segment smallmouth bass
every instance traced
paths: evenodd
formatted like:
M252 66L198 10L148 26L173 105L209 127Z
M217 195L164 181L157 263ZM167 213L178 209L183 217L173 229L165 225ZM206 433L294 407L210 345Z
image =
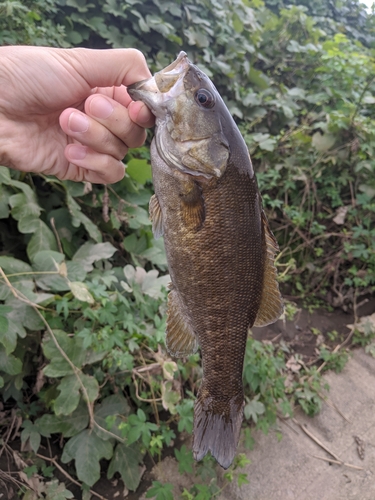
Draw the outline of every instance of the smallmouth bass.
M166 346L171 355L177 357L187 356L201 347L203 378L194 407L194 425L193 452L195 460L201 460L209 450L224 469L231 465L236 452L243 416L244 400L242 378L243 364L248 330L253 326L264 326L277 320L283 311L283 305L278 286L274 258L278 246L262 209L261 198L247 147L230 113L210 79L181 52L175 61L149 79L131 85L127 90L134 100L142 100L156 116L155 134L151 147L151 160L155 192L150 201L150 213L155 237L164 236L165 245L171 281L168 303Z

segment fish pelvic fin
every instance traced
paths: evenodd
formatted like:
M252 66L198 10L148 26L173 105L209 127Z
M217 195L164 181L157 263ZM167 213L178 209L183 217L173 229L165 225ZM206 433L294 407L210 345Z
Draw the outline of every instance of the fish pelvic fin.
M267 325L275 322L281 315L284 309L283 301L279 289L277 278L277 271L274 263L275 255L279 250L277 242L273 234L270 229L266 216L262 210L262 223L265 231L266 253L264 273L262 296L260 307L255 320L254 326L258 327Z
M239 439L243 415L244 399L242 390L226 402L221 401L217 401L212 397L208 395L205 396L205 391L201 390L195 403L194 414L193 453L195 460L200 461L210 451L212 456L214 457L222 468L227 469L232 463L235 456Z
M163 225L162 215L161 208L157 197L154 193L150 199L149 206L149 211L150 219L152 223L152 228L155 240L162 236L164 232Z
M177 291L172 288L168 295L167 327L166 328L166 346L169 353L175 357L184 357L196 352L198 348L198 341L195 333L189 322L188 318L184 315L182 306Z

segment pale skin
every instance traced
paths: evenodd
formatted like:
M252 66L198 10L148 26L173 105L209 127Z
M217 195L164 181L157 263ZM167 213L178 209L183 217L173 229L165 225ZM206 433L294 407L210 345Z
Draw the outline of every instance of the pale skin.
M124 165L122 161L129 148L141 146L146 138L145 128L153 125L154 119L147 107L142 102L133 102L126 91L126 85L151 77L143 55L135 49L111 49L105 50L45 48L41 47L18 47L0 47L0 165L27 172L53 175L62 180L84 181L107 184L121 180L124 175Z

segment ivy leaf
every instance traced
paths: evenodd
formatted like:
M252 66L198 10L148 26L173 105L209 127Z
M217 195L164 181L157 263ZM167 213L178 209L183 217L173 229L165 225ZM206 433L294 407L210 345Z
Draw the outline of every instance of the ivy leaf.
M0 316L0 342L5 348L7 356L16 349L17 343L17 334L22 338L26 337L26 332L22 325L23 324L16 323L12 320L4 316Z
M319 132L317 132L313 134L312 139L312 144L315 149L320 153L325 152L332 148L336 141L336 137L335 136L331 134L327 134L327 133L323 135Z
M85 283L81 282L70 282L69 285L74 297L83 302L86 302L92 305L95 301L93 297L89 291L87 286Z
M22 425L23 429L24 428L21 434L21 439L22 443L24 443L29 439L31 447L35 454L38 450L40 445L41 439L41 435L37 426L33 424L30 420L25 420Z
M61 459L62 463L67 463L74 459L76 468L78 479L91 487L100 479L100 460L104 458L108 460L112 458L113 448L111 441L104 441L98 437L95 433L88 429L86 429L70 439L65 445Z
M45 367L44 370L45 375L51 377L61 377L72 373L72 369L69 363L61 354L54 341L49 334L45 334L42 344L43 354L50 360L50 364ZM60 347L71 361L77 368L81 368L84 362L87 353L83 346L83 339L76 337L70 338L63 330L54 330L53 332Z
M107 475L108 479L112 478L115 472L119 472L125 485L129 490L134 491L138 488L144 469L145 468L138 466L142 459L142 455L137 445L129 446L121 443L117 445L108 469Z
M102 259L110 259L117 250L115 247L108 242L104 243L100 243L94 244L90 242L86 242L85 244L80 247L73 257L73 261L80 262L87 273L93 269L93 263L98 261Z
M124 420L119 417L128 416L130 409L127 400L119 393L107 397L95 408L94 417L98 425L116 435L121 436L121 432L119 429L119 424ZM104 432L96 426L93 431L102 439L105 440L112 438L109 434ZM107 421L107 417L115 417L112 422L112 424L109 428Z
M52 434L60 433L65 437L71 437L77 434L81 431L86 428L89 422L89 416L86 404L82 400L76 409L71 414L67 415L44 414L41 418L37 419L35 422L42 436L48 437Z
M69 211L72 216L72 224L74 227L78 227L82 224L85 228L92 239L98 243L102 242L102 236L99 230L95 224L81 211L81 208L71 195L67 192L67 204Z
M70 415L77 407L80 399L81 381L86 390L89 402L93 402L98 397L99 389L97 380L92 376L80 373L79 375L74 374L65 376L61 381L58 387L60 393L54 403L54 410L56 415Z
M11 354L8 355L4 347L0 346L0 371L4 372L10 375L19 375L22 371L22 361Z
M39 225L35 231L29 242L27 246L27 253L31 262L38 252L48 249L52 250L57 251L57 246L55 237L52 231L43 221L39 220Z

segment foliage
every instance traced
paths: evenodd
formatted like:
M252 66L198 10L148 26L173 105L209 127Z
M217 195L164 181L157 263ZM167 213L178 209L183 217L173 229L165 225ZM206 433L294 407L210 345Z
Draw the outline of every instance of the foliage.
M10 0L0 3L0 45L21 43L60 46L120 47L135 46L144 52L153 71L166 66L181 49L211 76L236 119L250 149L267 213L282 251L277 260L283 285L290 295L318 299L334 306L352 307L359 296L375 292L375 128L373 107L375 102L374 18L368 17L357 1L236 0L142 1L29 0L25 2ZM177 362L169 358L164 349L167 271L163 242L153 240L147 207L152 190L148 148L141 148L126 157L127 173L123 181L108 187L60 181L53 178L21 174L0 167L0 317L0 393L8 410L16 405L22 442L34 455L49 438L59 437L62 448L61 462L72 465L73 474L88 488L100 478L100 461L106 461L108 478L120 476L129 491L138 489L145 453L159 459L164 447L170 445L177 431L192 433L194 395L201 372L198 354ZM245 445L252 446L250 424L267 432L275 423L277 414L289 415L297 403L311 416L319 411L323 386L319 367L307 368L297 359L298 371L291 375L286 359L291 356L287 346L278 347L249 338L245 361ZM175 452L181 474L194 474L195 486L181 495L186 499L209 499L221 492L213 460L207 456L200 465L193 464L191 452L183 447ZM348 358L346 352L333 353L323 345L319 354L325 368L341 369ZM39 491L46 498L71 498L63 483L48 480ZM240 455L225 477L226 485L235 478L239 486L248 480L241 471L244 461ZM149 498L172 498L171 485L155 482L147 494ZM373 332L355 332L354 341L374 352ZM32 461L27 474L50 477L48 467Z

